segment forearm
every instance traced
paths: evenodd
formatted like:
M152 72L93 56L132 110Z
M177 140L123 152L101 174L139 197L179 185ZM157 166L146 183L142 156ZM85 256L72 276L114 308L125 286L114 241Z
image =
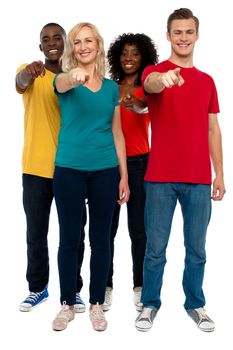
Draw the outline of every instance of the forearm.
M126 152L124 136L122 131L120 130L117 131L113 133L114 137L114 141L116 149L117 156L119 164L119 168L121 179L128 180L127 164L126 159Z
M27 71L25 67L24 69L19 72L16 76L16 85L19 89L23 90L23 91L27 89L27 87L31 85L34 81L34 80Z
M75 85L71 83L70 74L71 73L61 73L56 79L55 85L58 92L63 93L73 88L74 86Z
M144 88L146 92L151 94L152 93L159 93L163 90L165 86L164 85L160 79L161 77L161 73L157 72L156 72L149 74L145 80L144 84Z
M148 113L148 109L147 104L145 100L146 99L139 99L135 98L132 110L136 113L139 114L141 114Z
M223 161L222 142L222 138L220 129L217 125L216 127L209 131L209 146L211 159L216 177L223 177Z

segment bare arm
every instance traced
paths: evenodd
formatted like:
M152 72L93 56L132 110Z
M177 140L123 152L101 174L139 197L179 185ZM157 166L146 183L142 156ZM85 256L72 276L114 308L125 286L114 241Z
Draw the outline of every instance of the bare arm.
M143 114L148 112L147 104L145 98L146 97L144 97L140 99L130 94L127 94L127 95L123 97L121 101L123 105L125 108L133 111L138 114Z
M32 85L35 79L39 76L43 77L45 73L45 70L44 65L42 61L35 61L28 65L16 75L16 86L19 92L24 92L27 88L28 86Z
M184 84L184 80L180 74L180 68L175 68L177 69L166 71L168 72L162 73L158 72L154 72L148 75L146 79L145 78L144 87L145 91L151 94L152 93L160 93L165 87L170 88L174 86L175 85L181 86Z
M224 183L223 166L222 142L222 139L221 132L216 114L209 114L209 146L211 159L213 166L215 174L215 178L213 182L212 199L216 201L218 200L222 200L223 197L226 191Z
M128 176L126 159L125 142L123 133L121 127L120 112L120 108L118 105L115 109L112 125L112 128L115 146L119 164L120 176L121 178L119 186L119 198L118 203L121 205L129 200L129 194L130 193L128 183Z
M73 69L67 73L61 73L57 78L55 83L57 91L61 93L63 93L81 84L85 84L85 82L89 79L89 75L88 74L84 69L79 68L75 68Z

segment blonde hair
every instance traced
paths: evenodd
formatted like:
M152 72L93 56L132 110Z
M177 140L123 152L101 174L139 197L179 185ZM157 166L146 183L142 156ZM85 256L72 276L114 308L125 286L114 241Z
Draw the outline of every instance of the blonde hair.
M62 68L63 72L69 72L70 70L79 66L79 63L77 59L74 55L74 40L77 34L82 28L87 27L91 29L94 37L97 41L98 47L98 51L96 59L95 72L98 78L103 79L105 75L106 64L105 60L105 56L104 43L103 39L95 25L87 22L81 22L74 26L69 32L66 39L65 51L62 57Z

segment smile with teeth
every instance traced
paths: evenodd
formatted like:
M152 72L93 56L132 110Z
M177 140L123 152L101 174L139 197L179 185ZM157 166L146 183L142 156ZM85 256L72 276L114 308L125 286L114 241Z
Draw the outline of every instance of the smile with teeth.
M54 54L58 52L58 49L53 49L49 50L49 53Z
M89 55L89 52L83 52L85 53L80 53L81 56L85 56L84 57Z

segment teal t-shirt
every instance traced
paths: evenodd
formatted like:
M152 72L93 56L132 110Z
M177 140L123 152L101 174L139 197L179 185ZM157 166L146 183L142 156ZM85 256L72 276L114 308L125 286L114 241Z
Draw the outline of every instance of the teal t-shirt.
M115 147L112 130L112 121L115 108L119 103L119 92L117 84L114 81L104 78L100 89L96 93L82 85L80 85L64 93L59 93L56 91L60 107L61 115L61 127L58 139L58 146L56 156L55 165L80 170L89 171L100 170L117 166L118 162Z

